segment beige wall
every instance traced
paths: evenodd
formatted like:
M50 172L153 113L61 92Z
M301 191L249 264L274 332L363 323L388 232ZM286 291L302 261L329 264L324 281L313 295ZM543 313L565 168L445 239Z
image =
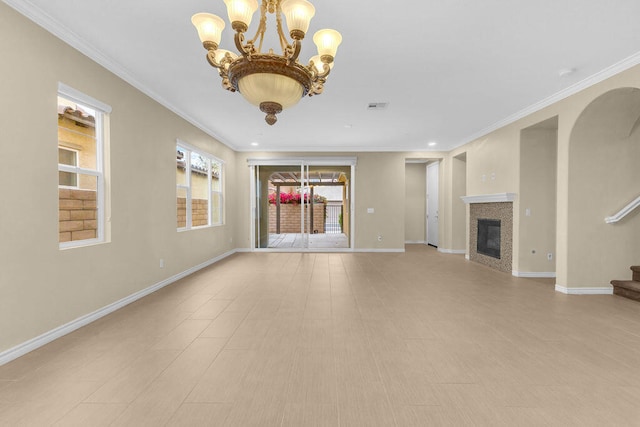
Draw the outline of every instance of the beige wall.
M235 153L183 120L0 2L0 50L3 64L0 91L5 102L0 103L0 144L5 159L29 159L29 173L25 174L23 161L7 161L0 170L1 182L10 183L20 176L20 185L5 185L5 199L20 200L20 210L6 203L0 204L0 253L0 352L10 348L235 248L235 203L227 203L227 225L178 233L176 229L175 147L177 137L227 161L226 190L228 194L235 194ZM62 82L112 106L110 148L111 242L88 247L60 250L58 244L57 98L58 82ZM164 258L165 268L159 268L159 258Z
M637 243L630 241L628 235L638 235L638 213L618 225L604 225L604 216L611 215L640 194L636 172L639 160L637 151L627 151L628 156L622 163L615 159L615 145L602 143L597 150L575 150L579 143L571 138L574 125L584 109L598 97L614 89L629 87L640 87L640 65L629 69L488 134L470 143L453 150L447 155L452 156L467 152L467 195L474 195L509 192L519 194L514 203L514 212L522 212L520 174L520 134L523 129L557 116L558 124L556 187L556 284L564 288L606 288L611 279L629 277L629 266L640 259L640 248ZM607 171L616 171L616 181L608 179L598 182L596 194L608 194L604 203L581 203L573 200L586 200L580 196L576 199L571 195L592 190L592 180L585 177L592 172L592 178ZM514 249L513 270L518 271L527 271L521 268L520 215L515 215L514 220ZM598 235L603 248L582 244L576 235L589 235L597 220ZM597 265L604 273L589 277L579 272L586 265ZM619 113L622 107L614 102L611 106ZM599 165L597 169L590 169L595 162ZM633 143L634 135L630 135L629 144ZM585 221L585 213L593 217ZM593 144L588 142L584 146L588 147ZM607 126L603 121L600 126ZM605 151L609 154L600 156Z
M572 130L570 140L569 174L568 283L574 286L596 286L616 278L629 280L630 276L629 266L640 264L640 211L636 211L617 224L606 224L603 219L614 214L640 194L640 131L638 127L640 120L640 89L627 87L613 90L595 99L581 114Z
M467 174L466 153L455 157L451 157L452 170L451 187L451 214L450 221L451 225L450 229L451 236L448 241L452 250L457 251L464 251L466 248L466 229L467 225L466 214L466 206L460 197L467 195L466 185L467 179Z
M520 209L513 214L520 217L519 264L519 272L555 273L556 213L556 194L557 146L557 122L555 118L549 121L543 122L543 126L535 125L522 131L520 137ZM548 260L548 253L552 256L552 260Z
M406 163L405 168L405 242L416 242L425 243L426 206L426 163Z

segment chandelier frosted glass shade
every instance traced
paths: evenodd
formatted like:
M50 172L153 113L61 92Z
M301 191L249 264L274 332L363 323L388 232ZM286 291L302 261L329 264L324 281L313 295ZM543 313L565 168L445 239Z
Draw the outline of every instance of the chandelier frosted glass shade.
M327 56L331 56L331 63L336 54L338 46L342 42L342 38L339 32L331 29L323 29L316 32L313 37L313 40L318 50L319 57Z
M282 11L285 16L287 25L291 35L294 39L300 36L304 37L309 27L311 19L315 14L315 8L311 3L305 0L283 0L281 3L281 7Z
M257 0L224 0L227 7L228 16L231 23L238 22L242 23L245 27L244 32L250 26L253 14L257 10L258 6Z
M225 27L225 21L215 15L207 13L199 13L192 16L192 24L197 28L198 34L200 39L203 44L214 43L216 47L216 50L220 42L222 32Z
M248 30L253 14L258 8L258 0L224 0L232 27L236 32L234 40L240 55L218 47L225 24L222 19L212 14L200 13L193 16L192 21L207 52L207 59L210 65L218 69L224 88L233 92L238 91L249 102L267 114L265 120L270 126L277 121L276 116L281 111L298 103L302 97L321 94L328 75L332 69L337 48L343 38L336 30L319 30L314 36L314 41L318 48L318 54L305 66L300 64L298 59L301 49L301 42L309 29L310 21L316 12L314 6L308 0L262 0L260 11L260 22L255 36L247 41L244 33ZM267 22L267 13L276 15L276 30L283 54L275 54L271 48L268 53L261 53ZM282 29L281 14L285 16L290 35L293 41L289 42Z
M281 105L283 110L298 103L302 97L303 92L303 88L301 84L293 79L282 75L261 73L262 74L254 74L244 77L238 82L239 90L245 99L252 104L258 106L265 102L273 102Z

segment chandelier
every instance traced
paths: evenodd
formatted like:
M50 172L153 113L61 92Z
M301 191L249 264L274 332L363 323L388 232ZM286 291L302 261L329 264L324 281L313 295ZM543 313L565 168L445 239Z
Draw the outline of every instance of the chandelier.
M313 40L318 50L318 55L314 56L306 66L299 64L298 57L311 19L315 13L314 5L305 0L263 0L260 9L260 22L255 36L247 41L245 36L258 5L257 0L224 0L232 27L235 32L235 45L240 55L218 48L225 23L220 17L207 13L193 14L192 21L207 52L207 59L210 65L217 68L222 79L222 87L232 92L238 91L249 102L266 114L265 121L272 126L277 120L276 115L284 109L295 105L305 95L313 96L322 93L324 85L332 67L337 48L343 39L339 32L329 29L320 30L314 34ZM275 15L277 34L283 54L275 54L271 48L266 54L262 52L265 33L267 26L267 13ZM282 14L286 17L286 22L292 42L288 40L283 31Z

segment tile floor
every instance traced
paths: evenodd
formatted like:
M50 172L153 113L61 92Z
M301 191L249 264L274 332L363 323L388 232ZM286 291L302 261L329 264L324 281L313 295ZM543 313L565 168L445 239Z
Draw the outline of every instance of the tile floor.
M0 426L299 426L640 426L640 304L617 296L568 296L553 291L553 281L516 278L464 260L463 256L438 254L432 247L408 245L406 253L384 254L242 253L205 269L0 368Z

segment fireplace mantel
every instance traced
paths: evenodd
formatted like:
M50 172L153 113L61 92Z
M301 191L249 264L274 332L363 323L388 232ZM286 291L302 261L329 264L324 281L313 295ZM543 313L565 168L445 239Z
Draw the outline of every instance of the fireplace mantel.
M513 202L516 197L516 193L497 193L495 194L474 195L470 196L461 196L461 198L465 204L483 203L506 202Z

